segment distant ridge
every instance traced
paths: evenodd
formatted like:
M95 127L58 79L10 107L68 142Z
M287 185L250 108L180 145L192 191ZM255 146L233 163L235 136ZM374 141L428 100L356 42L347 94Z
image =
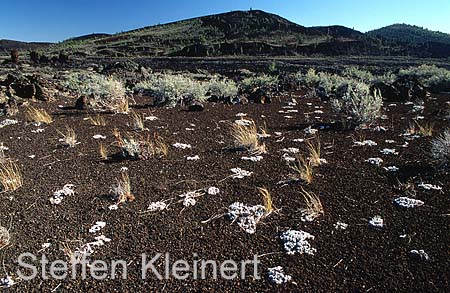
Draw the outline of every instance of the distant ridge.
M421 28L416 26L397 24L369 32L365 34L353 29L338 25L330 26L304 27L277 15L258 10L236 11L188 19L159 25L149 26L111 35L98 33L72 38L58 44L46 45L49 54L55 54L62 51L69 53L80 53L94 56L115 57L139 57L172 56L200 57L215 56L308 56L315 55L334 56L347 55L404 56L450 58L450 35ZM16 44L22 48L28 47L20 42Z

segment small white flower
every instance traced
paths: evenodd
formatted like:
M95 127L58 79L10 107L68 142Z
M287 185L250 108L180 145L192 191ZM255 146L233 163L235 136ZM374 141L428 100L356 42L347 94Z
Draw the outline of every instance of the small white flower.
M419 184L418 186L426 190L438 190L438 191L442 190L442 187L435 185L423 183Z
M406 197L399 197L394 200L394 203L401 207L406 208L412 208L421 206L425 203L423 201L410 198Z
M367 162L373 165L379 166L383 161L381 158L370 158L364 161Z
M114 205L111 205L107 208L110 210L117 210L118 209L118 205L116 204L112 204Z
M186 160L191 161L195 161L200 159L201 158L197 155L193 156L190 156L186 157Z
M126 167L121 167L120 172L127 172L128 170L128 168Z
M240 158L243 160L249 160L247 161L257 162L263 159L263 157L258 155L259 156L254 156L248 157L244 156Z
M219 188L215 187L209 187L207 191L208 194L211 195L216 195L220 193L220 192Z
M385 148L379 152L383 153L381 154L388 155L398 155L398 152L394 149Z
M396 172L400 169L398 167L394 166L390 166L386 167L383 167L386 171L391 172Z
M369 222L370 225L377 228L383 228L384 224L384 223L383 219L379 216L374 216Z
M158 117L154 116L148 116L143 119L147 120L152 121L158 120Z
M282 284L289 282L293 279L292 278L290 275L285 274L283 268L280 266L276 266L278 267L269 268L268 271L268 277L271 282L279 285Z
M181 149L191 149L191 145L189 144L180 143L176 142L178 143L173 144L173 147Z
M238 119L240 120L235 120L235 123L242 126L249 126L253 124L253 121L244 119Z
M161 211L167 208L167 204L163 202L159 201L158 202L154 202L150 203L149 207L146 209L152 212L157 211Z
M337 230L346 230L348 226L348 224L338 221L335 225L334 223L334 228Z
M234 168L230 170L235 174L231 176L233 177L231 178L238 179L242 179L242 178L251 176L253 173L254 172L247 171L240 168Z

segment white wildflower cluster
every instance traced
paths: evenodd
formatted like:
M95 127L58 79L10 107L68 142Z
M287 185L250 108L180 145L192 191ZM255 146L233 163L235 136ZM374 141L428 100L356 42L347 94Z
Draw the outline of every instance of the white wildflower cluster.
M240 158L243 160L255 162L261 161L263 158L264 157L257 155L259 156L249 156L251 157L244 156Z
M383 153L381 154L388 155L398 155L398 152L394 149L385 148L379 152Z
M278 285L286 283L291 281L292 279L292 277L284 272L284 269L280 266L276 266L278 267L269 268L268 271L268 275L269 281L273 283Z
M383 167L386 171L391 172L396 172L400 169L398 167L394 166L390 166L386 167Z
M367 162L373 165L379 166L383 161L381 158L370 158L364 161Z
M197 203L196 198L197 198L203 195L204 194L198 191L189 191L178 196L182 198L183 198L182 201L184 206L187 207L193 206Z
M237 119L239 120L235 120L235 123L242 126L249 126L253 124L253 121L245 119Z
M412 256L418 258L418 259L427 261L431 259L430 258L428 254L423 250L411 250L410 253Z
M283 242L284 248L287 253L288 254L292 255L296 253L314 255L316 251L311 245L308 241L309 239L314 240L314 236L304 231L288 230L281 235L280 238Z
M51 203L51 204L58 205L61 203L64 198L64 197L73 195L75 194L74 189L75 186L72 184L65 184L63 188L54 192L52 197L49 199Z
M148 211L152 212L161 211L166 209L168 205L165 202L159 201L155 202L150 203L147 209Z
M181 149L190 149L193 147L189 144L180 143L176 142L178 143L173 144L173 147Z
M280 151L287 153L295 154L299 153L300 150L298 148L292 147L288 147L290 148L285 148Z
M3 128L10 125L14 125L18 123L18 121L13 119L6 119L0 122L0 128Z
M356 146L377 146L377 143L375 141L369 140L366 140L362 141L355 141L354 144Z
M395 204L401 207L406 208L412 208L421 206L425 203L423 201L410 198L406 197L399 197L394 200Z
M187 155L186 160L191 161L196 161L200 159L201 158L197 155L193 156L188 156Z
M11 277L7 275L6 277L2 278L0 278L0 288L9 288L13 286L14 284L15 286L15 282Z
M75 263L75 264L79 263L88 256L93 254L95 252L94 248L98 248L105 245L106 243L111 242L111 239L103 235L99 235L99 236L94 237L94 241L86 243L80 246L79 248L75 249L73 257L71 261Z
M334 224L334 228L337 230L346 230L348 228L348 224L338 221L338 222Z
M234 179L242 179L242 178L251 176L253 173L254 172L247 171L240 168L234 168L230 170L232 171L230 172L234 173L231 177Z
M421 183L417 186L420 187L426 190L432 190L441 191L442 189L442 187L436 185L425 183Z
M384 224L384 221L380 216L376 215L378 216L374 216L370 221L369 219L369 224L374 227L379 228L383 228Z
M220 193L220 192L219 188L215 187L211 186L213 187L209 187L207 190L208 195L216 195Z
M253 235L256 231L256 225L265 214L266 210L264 206L261 205L249 206L239 202L235 202L229 206L228 217L234 222L235 220L239 227L243 229L246 232Z
M96 233L98 232L106 226L106 222L101 221L97 221L89 230L90 233Z

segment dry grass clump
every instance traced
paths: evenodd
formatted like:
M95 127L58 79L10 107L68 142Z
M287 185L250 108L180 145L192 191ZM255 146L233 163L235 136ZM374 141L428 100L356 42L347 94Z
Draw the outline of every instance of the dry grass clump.
M272 199L271 195L267 188L258 187L257 189L263 198L264 205L265 209L265 216L267 216L273 212L274 210Z
M99 152L102 160L106 161L107 159L108 161L108 152L107 147L105 147L103 143L100 143L99 146Z
M1 192L6 192L15 191L23 185L23 181L22 176L20 170L18 166L15 162L10 159L0 159L0 182Z
M422 136L428 137L432 136L434 129L434 124L430 122L425 122L421 124L420 125L417 121L415 122L418 128L418 133Z
M324 210L321 202L319 197L313 193L312 192L308 192L303 189L302 189L301 193L300 193L304 199L306 206L307 207L300 210L302 214L306 220L311 221L324 214Z
M306 159L304 156L297 156L295 161L290 165L290 168L295 171L298 178L304 181L309 184L313 181L313 166L311 160Z
M95 116L89 116L88 118L92 125L97 126L106 126L106 121L103 116L97 115Z
M0 249L1 249L9 245L10 241L10 234L7 228L0 226Z
M134 201L135 199L134 195L131 192L131 185L130 180L128 174L124 173L122 173L116 180L116 184L111 188L110 192L114 197L117 201L116 205L120 205L122 203L129 201Z
M231 135L234 140L235 147L242 149L248 150L252 154L262 154L267 152L265 144L261 143L260 142L256 125L253 121L250 125L242 125L234 123L231 130Z
M308 141L306 143L309 154L309 159L311 163L312 166L320 166L322 162L321 155L321 143L319 138L318 137L315 143Z
M157 155L163 156L167 156L168 152L168 147L164 140L155 133L151 139L150 135L145 136L137 134L126 133L124 138L117 129L113 133L116 139L116 144L121 148L123 156L128 158L144 160L148 159Z
M53 122L52 117L43 109L37 109L31 106L27 109L27 110L25 114L26 115L26 119L30 122L42 123L49 124Z
M66 133L63 133L58 130L58 132L64 137L59 141L62 141L64 146L71 147L75 147L77 144L77 137L75 132L72 128L68 127L66 127Z
M133 125L135 130L139 130L141 131L145 130L144 119L143 115L139 114L135 112L134 111L131 115L131 117L133 121Z

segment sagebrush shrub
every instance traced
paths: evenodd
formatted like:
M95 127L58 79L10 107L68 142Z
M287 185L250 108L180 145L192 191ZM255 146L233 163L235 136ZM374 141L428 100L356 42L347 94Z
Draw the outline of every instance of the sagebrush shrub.
M360 69L360 68L353 66L351 66L344 69L343 74L346 77L367 83L371 83L374 79L374 78L373 74L368 71Z
M229 97L233 97L237 96L238 92L238 89L236 83L232 80L224 78L225 79L220 79L219 77L215 76L211 79L211 80L207 82L206 87L206 91L212 96L220 97L224 98Z
M450 129L446 129L445 132L436 138L434 140L433 138L431 151L432 156L438 163L439 167L449 167L450 165Z
M165 73L163 74L153 74L148 80L138 83L135 87L135 91L139 92L144 91L149 91L150 94L154 96L156 104L161 106L174 107L181 99L186 98L194 99L200 101L206 101L206 91L204 85L200 82L195 80L188 76L179 74L171 74Z
M89 107L95 110L107 110L119 113L128 111L128 99L125 88L122 82L111 77L106 77L102 75L89 73L90 74L73 73L68 75L63 85L81 96L86 96L88 99L88 107Z
M345 115L351 119L351 121L357 124L361 124L373 122L379 115L382 105L382 98L378 90L371 93L369 85L361 82L350 80L340 85L336 92L336 97L333 99L331 104L334 111L339 114Z
M257 89L268 90L276 86L278 81L278 77L264 74L261 75L247 78L243 79L241 83L241 87L244 92L251 92Z
M414 77L418 79L424 86L428 88L432 91L443 91L450 90L450 71L446 69L438 67L434 65L422 65L417 67L411 67L407 69L403 69L399 71L399 76Z

